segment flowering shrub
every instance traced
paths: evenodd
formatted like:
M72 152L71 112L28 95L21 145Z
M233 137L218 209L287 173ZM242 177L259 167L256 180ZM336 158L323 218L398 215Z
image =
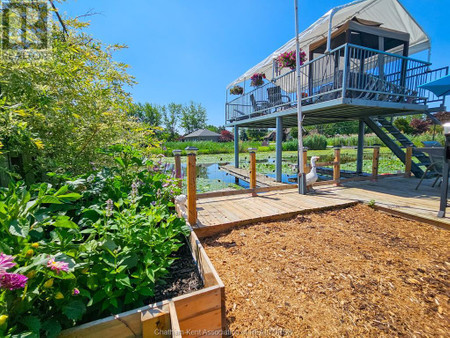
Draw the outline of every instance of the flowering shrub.
M20 334L24 335L53 337L65 328L144 305L154 294L154 286L163 279L174 258L170 256L182 245L182 236L188 233L184 220L177 217L171 210L173 197L178 191L175 180L165 173L161 161L144 157L133 148L119 145L102 152L113 157L118 166L90 173L64 183L58 188L45 183L28 188L20 183L12 184L6 189L0 189L0 336Z
M267 78L266 77L264 73L256 73L252 75L251 80L251 86L255 86L254 87L263 85L264 81L262 80Z
M230 89L230 94L235 95L242 95L244 90L243 87L236 85L231 88Z
M292 51L290 52L286 52L279 55L277 59L278 65L280 69L285 68L289 68L292 70L296 69L296 51ZM300 53L300 65L302 65L306 60L306 53L302 50Z

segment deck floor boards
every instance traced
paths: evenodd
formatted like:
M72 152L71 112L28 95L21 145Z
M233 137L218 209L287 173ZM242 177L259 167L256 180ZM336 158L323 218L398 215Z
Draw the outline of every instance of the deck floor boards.
M392 177L388 178L382 178L377 181L363 181L347 182L340 186L327 185L316 187L316 192L305 196L299 195L296 189L283 190L260 193L257 197L253 197L249 194L204 198L197 200L198 223L193 229L202 237L237 226L263 221L267 221L295 215L305 212L351 205L355 203L375 201L376 206L395 212L400 212L430 223L450 228L450 218L446 217L442 219L437 217L439 206L440 189L431 187L433 180L424 180L419 190L415 190L418 180L414 178Z

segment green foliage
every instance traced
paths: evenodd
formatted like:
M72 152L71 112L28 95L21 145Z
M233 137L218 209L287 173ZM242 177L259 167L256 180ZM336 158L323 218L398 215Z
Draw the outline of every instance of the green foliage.
M200 104L194 103L192 100L189 105L183 107L181 114L181 127L185 129L186 134L191 133L199 129L204 129L206 126L207 117L206 113L206 109Z
M171 255L182 245L182 236L188 232L184 221L171 212L173 195L179 192L172 178L164 174L160 163L148 158L131 146L116 145L107 149L103 153L112 158L116 165L75 178L56 187L46 184L33 185L29 188L18 182L0 190L0 252L15 256L15 273L26 275L29 279L24 289L0 289L0 315L8 315L7 322L0 327L0 336L17 334L54 337L63 329L88 321L142 306L153 296L155 284L161 282L174 259ZM67 269L61 271L53 270L48 265L50 257L67 264Z
M224 142L202 141L188 141L184 142L164 142L160 148L156 148L151 151L155 154L162 154L166 156L172 156L172 151L175 149L181 149L184 156L186 153L184 149L189 146L193 146L198 148L198 154L229 154L234 153L234 142ZM274 144L266 147L261 146L261 142L253 141L248 141L244 142L239 142L239 153L247 153L249 148L258 148L258 152L265 151L273 151L275 148Z
M328 145L333 146L357 146L358 144L358 135L348 135L346 136L342 136L328 137L327 139ZM366 134L364 137L364 146L372 146L376 144L382 144L382 142L378 137L373 134Z
M303 138L303 145L309 149L310 150L319 150L326 149L327 145L327 140L325 136L317 134L312 134ZM284 142L282 146L284 151L297 151L298 149L298 141L296 138L295 140Z
M359 122L357 121L347 121L343 122L333 123L328 124L320 125L316 127L309 127L312 128L317 128L318 131L322 134L328 137L330 136L341 135L348 135L358 133L358 128Z
M413 132L413 128L410 125L410 121L407 119L403 117L400 117L396 118L393 124L394 124L394 126L402 132L407 134L411 134Z
M130 97L124 88L134 84L134 79L126 72L128 65L113 61L113 53L124 47L119 45L107 45L82 32L87 25L74 20L65 20L69 32L66 36L55 24L52 33L52 47L48 57L36 61L25 58L0 58L0 83L2 95L0 103L0 140L4 145L3 152L20 158L24 163L17 170L24 178L30 173L35 173L37 177L49 170L69 171L79 173L90 168L90 163L97 160L95 153L97 148L125 139L138 144L146 142L148 128L129 118L126 112L130 103Z
M266 128L248 128L247 131L248 139L252 141L260 141L267 135L268 131L268 129Z
M143 122L151 126L161 126L162 117L161 108L155 105L148 103L132 103L129 108L129 115L130 115L138 119L138 121Z
M178 137L177 128L179 119L181 115L183 108L184 107L180 104L171 103L166 106L161 107L162 114L163 118L163 123L165 130L167 134L165 138L169 141L175 141Z

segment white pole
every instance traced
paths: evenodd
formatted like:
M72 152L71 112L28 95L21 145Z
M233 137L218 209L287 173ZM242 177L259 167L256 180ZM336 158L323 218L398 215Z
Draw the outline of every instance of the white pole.
M300 52L299 31L298 8L298 0L295 0L295 16L296 48L296 64L297 86L297 107L298 129L298 188L299 194L306 194L306 180L303 165L303 151L302 128L302 118L303 120L301 101L302 97L301 86L300 59Z

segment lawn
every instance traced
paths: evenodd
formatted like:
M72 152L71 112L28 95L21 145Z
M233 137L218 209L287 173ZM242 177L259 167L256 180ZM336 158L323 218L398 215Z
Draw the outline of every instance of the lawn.
M448 231L423 224L398 218L374 210L367 206L360 205L350 208L300 216L288 221L260 224L234 229L230 232L203 240L205 248L227 289L226 305L227 325L233 336L246 336L253 332L259 332L271 336L285 335L295 337L309 336L447 336L450 329L448 318L450 307L448 289L448 245L450 235Z

